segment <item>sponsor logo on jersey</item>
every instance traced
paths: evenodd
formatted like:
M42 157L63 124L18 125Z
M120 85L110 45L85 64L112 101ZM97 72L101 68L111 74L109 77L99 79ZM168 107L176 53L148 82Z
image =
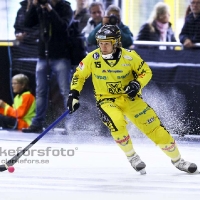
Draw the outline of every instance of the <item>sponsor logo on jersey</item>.
M144 110L139 113L135 115L135 118L137 118L142 115L145 114L146 114L147 111L151 109L148 105Z
M112 94L119 94L123 92L122 87L122 86L121 82L108 82L106 83L108 91L108 92Z
M138 77L142 78L145 77L145 74L140 74Z
M123 139L117 138L118 139L114 141L117 141L115 142L123 146L126 146L128 143L130 138L129 134L128 136L123 136L124 138Z
M78 82L78 76L74 76L72 79L72 85L76 85Z
M104 112L103 113L101 108L98 109L98 110L100 118L105 125L109 128L111 132L115 132L119 130L117 128L109 116Z
M107 73L107 71L106 70L102 70L102 73Z
M133 60L133 58L132 57L128 55L124 55L123 57L128 60Z
M147 124L151 124L154 120L155 122L155 117L151 117L151 118L147 120Z
M121 66L128 67L126 66L130 66L132 65L127 63L125 64L121 64Z
M129 71L128 73L122 76L117 76L117 79L125 79L130 73Z
M94 75L97 79L104 80L108 80L108 77L107 76L103 76L94 74Z
M122 73L124 71L122 70L107 70L108 73Z
M116 61L108 60L107 59L107 63L112 67L116 64Z
M142 61L137 70L139 71L142 67L144 65L144 61Z
M119 130L115 127L117 126L114 126L113 122L110 120L106 122L106 126L108 127L111 132L115 132Z
M78 66L78 67L81 71L82 69L83 71L84 65L81 61Z
M142 78L146 75L146 71L143 69L140 75L138 75L138 77Z
M99 59L100 56L99 53L95 52L93 55L93 57L95 60Z

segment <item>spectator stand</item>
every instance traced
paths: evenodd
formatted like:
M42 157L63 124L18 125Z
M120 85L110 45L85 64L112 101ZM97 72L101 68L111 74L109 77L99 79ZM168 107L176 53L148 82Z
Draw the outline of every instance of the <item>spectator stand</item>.
M174 134L199 134L199 129L200 109L199 105L200 99L200 92L199 88L200 82L200 62L199 49L178 50L162 50L151 48L149 49L137 48L138 45L148 44L149 46L166 45L178 47L182 49L182 44L177 42L166 42L135 41L133 50L134 50L148 63L152 70L153 74L152 80L150 82L143 90L143 97L156 111L166 127ZM90 77L86 82L86 86L82 92L80 100L81 105L77 115L75 112L71 118L69 128L80 131L81 130L88 130L96 134L108 134L107 130L99 119L95 106L95 101L93 95L93 88ZM1 86L3 83L6 87L0 87L1 91L1 98L7 96L9 86L6 86L9 81L9 63L7 47L2 45L0 49L3 58L1 68L3 76L1 72ZM58 93L56 85L52 89L53 98L52 100L58 108L58 110L64 111L60 101L61 97ZM166 113L171 112L171 117L169 118ZM199 48L200 44L196 43ZM28 62L30 58L26 58ZM87 121L83 120L87 118Z

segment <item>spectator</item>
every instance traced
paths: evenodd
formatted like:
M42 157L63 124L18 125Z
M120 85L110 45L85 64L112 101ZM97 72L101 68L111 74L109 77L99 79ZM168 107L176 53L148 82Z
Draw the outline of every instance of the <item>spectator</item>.
M186 17L191 13L191 9L189 4L188 6L185 13L185 19L186 21Z
M39 34L38 25L34 26L35 27L29 28L25 27L24 24L26 12L27 8L28 10L30 6L32 0L25 0L21 2L20 1L21 8L18 10L14 25L15 31L16 40L17 40L23 43L32 44L36 45L39 38Z
M104 15L104 8L102 3L98 2L94 2L90 4L89 8L90 16L91 16L88 21L87 24L82 31L83 34L84 32L86 39L89 36L90 32L94 30L94 29L98 24L102 22L102 19Z
M13 91L16 95L14 99L14 102L12 106L9 105L2 100L0 98L0 127L4 128L15 129L21 130L22 128L26 128L30 126L32 118L35 116L35 97L31 94L29 86L29 80L27 76L23 74L18 74L12 77L12 85Z
M97 45L97 43L95 37L96 33L99 31L102 26L102 25L109 24L114 25L118 25L119 28L121 32L121 39L122 47L127 48L129 48L133 43L133 35L130 30L128 26L124 25L121 20L121 12L120 8L114 5L110 5L106 10L105 17L103 17L103 22L96 26L94 30L89 34L88 39L88 44L93 45Z
M200 0L190 0L190 5L191 13L187 15L183 26L181 32L179 36L180 41L186 49L187 48L195 48L195 44L193 43L199 43L200 41Z
M90 16L88 9L88 1L90 0L76 0L77 5L76 6L76 10L74 12L74 19L79 21L80 22L79 25L79 29L81 33L84 27L85 27Z
M36 68L36 115L33 119L30 127L21 131L29 133L32 132L38 133L42 131L43 126L42 124L45 118L47 107L48 98L49 82L49 78L54 73L58 82L59 88L64 100L64 104L66 107L66 100L68 96L69 90L69 81L71 65L68 57L69 53L69 49L67 49L67 42L66 31L69 27L72 21L73 17L73 12L69 3L63 0L51 0L50 3L46 3L42 5L38 3L38 0L33 0L33 3L27 13L25 21L25 25L31 27L39 23L40 25L39 53L39 57Z
M134 149L131 138L127 129L127 123L125 116L130 119L130 121L160 148L162 152L166 154L170 159L173 165L180 170L189 173L199 173L197 169L197 165L184 160L182 158L177 145L174 139L166 129L155 112L142 98L142 90L152 78L152 71L146 63L135 51L128 50L120 47L120 41L121 35L118 26L114 25L104 25L97 33L96 37L99 47L85 57L80 63L75 72L72 79L70 93L68 99L68 107L71 114L79 108L79 96L86 80L91 74L98 112L101 120L109 129L112 136L115 141L124 153L133 168L142 174L146 173L145 169L146 165L141 159Z
M174 34L174 33L171 27L171 23L169 21L170 17L170 13L169 8L167 4L162 2L158 2L154 7L153 11L152 11L148 20L147 23L143 24L141 27L136 40L149 41L153 41L172 42L176 42L176 40ZM166 49L166 46L159 46L159 49ZM153 48L158 48L154 46ZM167 47L170 48L171 50L171 47ZM147 47L146 45L145 48Z
M21 69L27 71L33 72L35 71L35 67L36 61L35 62L25 61L20 61L19 58L37 58L38 51L38 47L39 31L38 25L35 26L30 28L25 27L24 25L26 10L29 9L32 0L25 0L20 2L21 7L20 8L17 13L17 14L14 25L16 40L20 41L19 42L19 45L15 46L12 48L13 68L19 69L21 72Z

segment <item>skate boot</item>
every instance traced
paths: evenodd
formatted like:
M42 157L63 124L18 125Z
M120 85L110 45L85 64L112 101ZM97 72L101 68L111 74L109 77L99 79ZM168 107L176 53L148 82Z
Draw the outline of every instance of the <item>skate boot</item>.
M140 172L141 175L146 174L146 170L145 169L146 165L140 158L137 154L136 152L134 155L128 158L128 159L132 166L136 171Z
M197 167L197 165L193 163L190 163L190 162L183 160L185 159L180 158L178 161L174 162L172 160L172 164L177 168L182 171L184 171L188 173L193 173L198 172Z

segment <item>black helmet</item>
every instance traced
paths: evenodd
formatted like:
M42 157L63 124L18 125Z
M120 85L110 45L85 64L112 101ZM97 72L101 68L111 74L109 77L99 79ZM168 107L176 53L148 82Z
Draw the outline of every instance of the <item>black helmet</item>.
M108 41L111 41L114 46L116 47L120 47L121 45L121 34L120 30L117 25L106 25L102 26L100 30L96 33L96 39L98 44L100 40L101 41L104 40Z

